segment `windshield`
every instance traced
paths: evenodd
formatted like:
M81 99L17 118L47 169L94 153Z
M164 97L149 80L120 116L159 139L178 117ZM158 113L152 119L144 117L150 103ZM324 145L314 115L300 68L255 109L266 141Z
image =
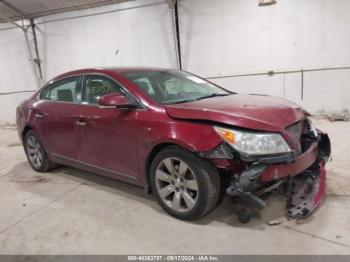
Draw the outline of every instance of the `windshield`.
M148 71L128 72L124 72L123 75L134 83L148 95L152 99L161 104L173 104L199 100L211 97L228 95L232 93L221 88L203 79L185 72L173 70L168 70L164 71Z

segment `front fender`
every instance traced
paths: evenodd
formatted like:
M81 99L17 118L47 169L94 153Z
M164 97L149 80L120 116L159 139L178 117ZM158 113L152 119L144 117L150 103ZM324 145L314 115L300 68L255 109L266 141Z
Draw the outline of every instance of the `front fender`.
M205 152L210 150L214 148L222 142L222 138L218 135L214 129L211 124L194 123L186 121L177 121L170 124L168 123L155 126L148 129L149 143L150 148L162 143L171 143L176 144L190 151L195 152Z
M146 183L147 171L147 165L152 159L156 151L164 146L171 145L176 145L189 151L195 153L206 152L212 150L222 142L222 138L218 135L211 125L206 123L195 123L187 121L175 121L170 123L159 122L155 123L151 126L145 128L145 130L139 130L143 133L140 135L139 144L140 178L144 184Z

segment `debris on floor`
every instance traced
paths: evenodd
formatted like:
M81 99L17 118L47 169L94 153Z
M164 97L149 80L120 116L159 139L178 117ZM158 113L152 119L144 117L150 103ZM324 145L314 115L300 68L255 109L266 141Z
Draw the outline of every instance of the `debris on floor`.
M328 114L328 118L331 122L338 121L349 121L350 117L350 115L344 114L330 114L329 116Z
M270 226L279 225L283 223L288 221L287 217L284 216L276 219L274 219L269 221L268 224Z

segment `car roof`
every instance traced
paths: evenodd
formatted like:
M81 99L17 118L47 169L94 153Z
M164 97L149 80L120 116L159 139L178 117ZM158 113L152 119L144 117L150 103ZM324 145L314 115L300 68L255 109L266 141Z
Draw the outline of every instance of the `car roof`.
M173 70L175 69L167 68L147 67L97 67L95 68L87 68L75 70L64 73L57 76L53 79L51 80L56 80L67 77L81 74L92 73L107 73L107 74L112 72L120 74L121 73L133 72L152 71L160 71Z

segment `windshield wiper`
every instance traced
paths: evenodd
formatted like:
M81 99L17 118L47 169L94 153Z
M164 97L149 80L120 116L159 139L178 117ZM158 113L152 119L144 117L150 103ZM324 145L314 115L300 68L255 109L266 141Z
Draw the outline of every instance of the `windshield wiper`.
M226 96L231 94L229 93L225 94L223 93L212 93L210 94L196 98L195 100L199 100L213 97L222 96Z
M183 103L196 101L198 99L182 99L184 100L180 100L168 101L162 104L178 104Z
M199 100L213 97L222 96L226 96L231 94L233 93L226 93L228 94L222 93L212 93L210 94L196 98L190 99L186 99L178 100L168 101L163 104L178 104L182 103L191 102Z

